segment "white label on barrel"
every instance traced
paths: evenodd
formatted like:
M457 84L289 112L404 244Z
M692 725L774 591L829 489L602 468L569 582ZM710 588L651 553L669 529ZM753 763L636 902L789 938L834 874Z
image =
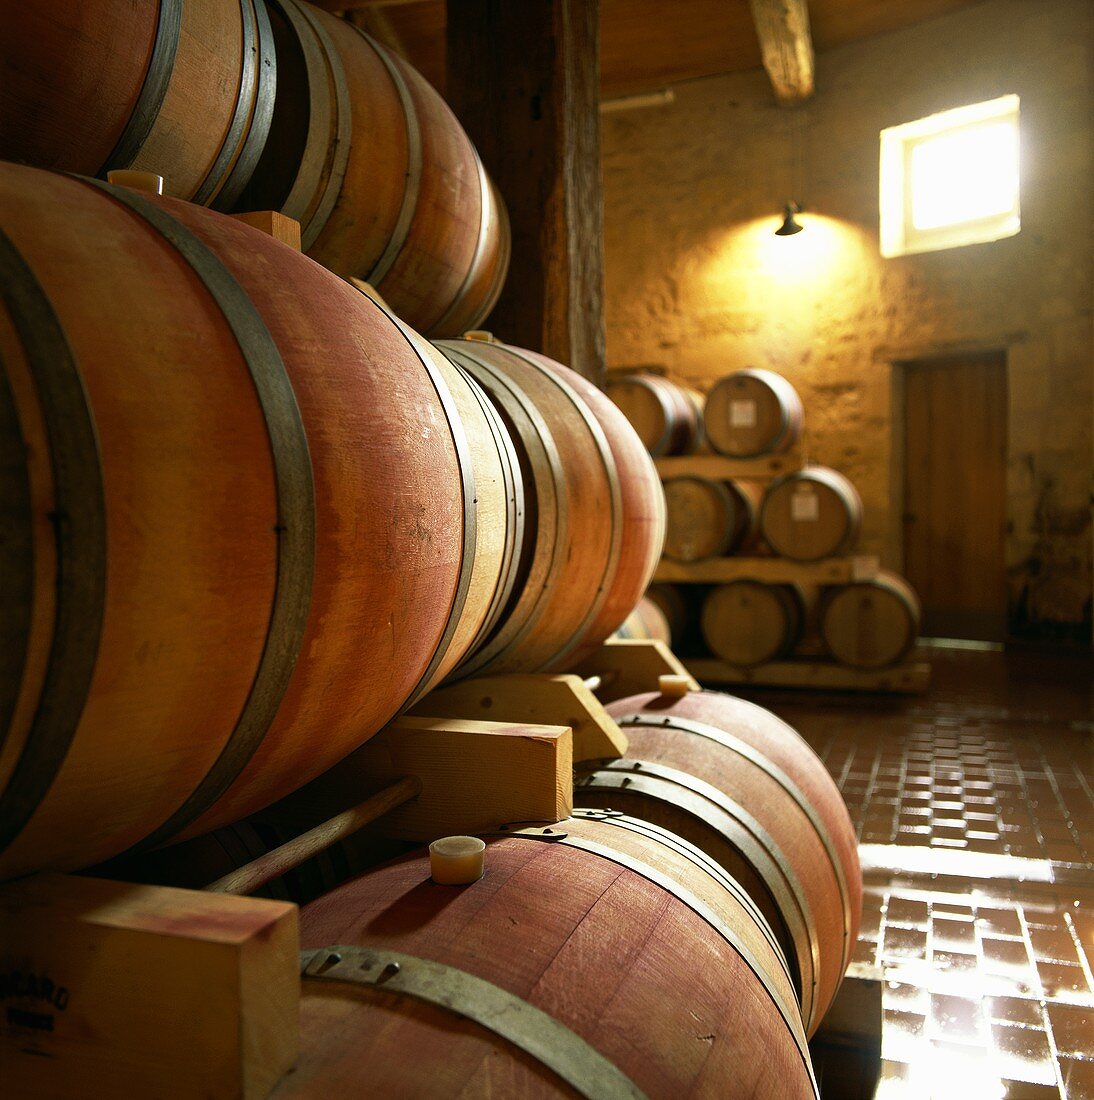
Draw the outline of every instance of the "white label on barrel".
M819 499L816 493L809 491L794 493L791 498L791 517L793 521L817 521L819 517Z
M757 418L756 411L756 402L752 400L730 400L730 426L737 428L748 428L755 427Z

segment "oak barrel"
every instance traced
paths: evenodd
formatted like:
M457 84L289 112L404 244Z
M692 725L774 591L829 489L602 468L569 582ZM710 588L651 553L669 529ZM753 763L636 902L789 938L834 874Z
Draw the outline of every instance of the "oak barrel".
M643 597L635 608L616 632L617 636L626 639L658 639L671 646L672 639L669 621L662 608L647 595Z
M652 462L624 417L592 384L567 368L540 355L490 340L441 341L436 346L477 380L494 403L517 448L524 482L526 533L516 586L495 630L463 664L458 674L523 670L557 670L571 667L621 625L649 583L659 558L664 534L664 498Z
M740 887L691 846L661 830L619 815L591 814L514 835L486 837L486 877L464 888L434 884L426 854L419 851L377 869L303 908L301 915L302 964L301 1058L273 1095L361 1094L403 1096L637 1097L695 1096L808 1098L817 1094L792 984L770 929Z
M240 208L277 210L301 222L303 245L308 254L342 277L357 277L372 283L399 316L426 335L451 336L476 327L492 308L503 285L509 258L509 229L504 207L474 148L443 99L411 66L349 23L300 0L268 0L280 69L269 140Z
M0 348L5 368L0 395L4 448L0 493L6 532L0 565L9 594L0 612L4 654L0 668L0 878L46 867L68 869L239 819L326 770L369 737L439 673L472 606L477 460L454 384L375 303L304 256L241 223L198 206L12 165L0 165Z
M660 456L691 453L698 449L703 440L702 397L696 392L657 375L642 373L609 376L604 390L628 419L651 455Z
M712 448L730 457L747 458L782 452L792 447L800 437L804 418L801 400L791 383L781 375L762 369L742 369L721 378L707 395L704 416L706 436Z
M762 504L760 522L763 537L776 554L799 561L813 561L850 552L857 540L862 520L861 499L853 484L842 474L824 466L809 466L776 480L769 485Z
M850 959L860 920L862 886L855 833L840 793L813 750L789 726L759 706L723 694L705 691L676 698L649 693L613 702L608 709L630 739L625 759L581 765L575 784L575 805L612 808L670 829L697 845L739 881L768 919L784 949L798 986L806 1027L811 1034L832 1001Z
M163 175L167 193L225 210L232 208L253 173L266 142L274 107L277 62L265 0L90 0L61 4L32 0L7 5L0 46L0 159L104 178L110 169L133 168Z
M912 650L919 632L921 613L918 597L906 580L891 571L880 571L876 577L829 589L822 601L819 615L821 636L828 651L840 663L856 668L875 669L896 664Z
M763 490L758 483L743 480L730 481L694 476L667 478L664 483L667 517L664 556L677 561L689 562L730 555L748 550L756 541Z
M801 636L804 619L804 597L797 585L773 584L747 579L739 579L712 589L705 599L701 614L701 629L705 641L714 654L731 664L742 667L756 666L784 656L792 650Z

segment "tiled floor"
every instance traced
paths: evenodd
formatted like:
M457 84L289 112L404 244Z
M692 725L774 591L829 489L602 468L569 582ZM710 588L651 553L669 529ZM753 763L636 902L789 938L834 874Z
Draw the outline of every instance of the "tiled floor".
M883 978L883 1073L877 1096L886 1100L1039 1098L1094 1099L1094 665L1086 659L933 649L934 685L928 696L906 699L751 692L751 696L792 723L819 752L843 792L859 832L866 887L864 920L852 972Z

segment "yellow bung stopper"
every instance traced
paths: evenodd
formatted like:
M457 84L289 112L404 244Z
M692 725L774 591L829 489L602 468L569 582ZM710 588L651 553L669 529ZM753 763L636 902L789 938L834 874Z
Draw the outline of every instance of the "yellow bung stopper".
M149 192L158 195L162 195L164 190L164 177L151 172L125 169L126 170L112 170L107 173L107 179L109 183Z
M463 334L463 339L482 342L495 343L497 342L494 336L490 331L484 330L469 330Z
M483 877L485 844L480 838L469 836L449 836L434 841L429 845L431 874L434 881L443 885L467 885Z

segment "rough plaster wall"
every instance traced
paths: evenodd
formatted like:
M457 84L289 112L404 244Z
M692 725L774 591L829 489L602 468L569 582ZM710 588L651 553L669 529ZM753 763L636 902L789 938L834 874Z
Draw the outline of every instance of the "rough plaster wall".
M817 96L802 109L778 109L761 71L711 79L677 87L675 105L608 114L603 124L608 362L612 370L650 364L703 390L731 369L748 365L777 368L800 389L807 411L809 457L847 472L861 490L867 514L862 547L900 568L900 408L894 408L894 360L962 347L1007 347L1009 400L1008 534L1012 623L1076 624L1090 614L1091 566L1090 485L1094 351L1090 180L1094 179L1094 78L1091 65L1094 7L1088 0L991 0L953 15L825 53L817 59ZM1012 92L1020 95L1023 150L1022 230L1015 238L885 261L877 250L878 135L881 128ZM790 196L825 217L828 253L814 270L773 272L759 256L747 223L769 216ZM805 243L809 231L779 244Z

